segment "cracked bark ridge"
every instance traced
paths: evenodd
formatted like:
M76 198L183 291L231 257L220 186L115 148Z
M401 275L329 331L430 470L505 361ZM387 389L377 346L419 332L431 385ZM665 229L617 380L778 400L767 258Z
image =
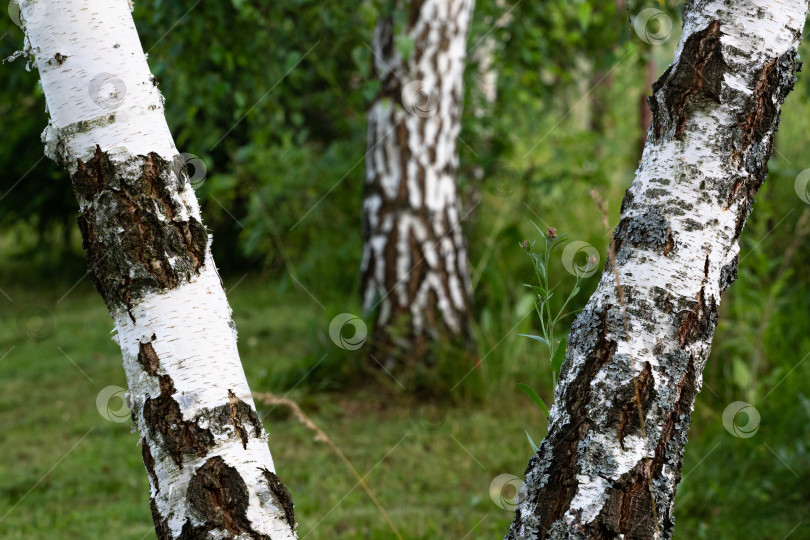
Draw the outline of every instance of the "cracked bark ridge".
M654 117L639 168L622 204L620 221L614 232L615 268L608 261L597 289L572 326L569 345L555 393L547 437L529 463L507 539L633 539L672 538L674 523L673 508L694 400L702 384L702 372L710 352L721 296L736 278L739 255L738 239L765 176L783 101L792 88L798 64L796 54L809 3L793 0L776 5L763 0L719 1L689 1L684 8L684 32L674 61L654 86L650 101ZM623 287L624 305L619 302L616 273ZM642 432L638 408L642 411L646 433ZM653 495L658 521L653 523Z
M130 156L122 162L97 148L95 154L84 163L80 158L71 179L81 210L78 220L92 282L111 311L118 309L131 309L134 303L147 294L173 288L197 275L204 262L209 238L202 223L191 214L180 194L187 188L188 176L182 155L169 162L154 153L143 156Z
M295 527L294 505L290 492L275 473L265 468L260 469L268 484L270 490L279 506L284 512L286 521L292 529Z
M431 343L445 341L467 352L472 341L470 315L471 293L465 241L461 228L460 205L456 183L458 163L457 138L460 129L466 44L473 7L472 0L423 0L406 3L396 1L394 9L404 11L406 23L398 28L393 15L381 19L374 36L374 69L382 87L369 112L364 205L364 241L361 293L365 310L378 312L370 343L372 355L394 372L407 363L430 364L434 358ZM413 47L406 59L394 44L402 36L413 41Z
M680 140L686 126L686 119L690 109L706 104L719 103L723 77L728 67L722 56L721 38L722 34L720 21L714 20L705 29L692 33L684 42L681 54L682 61L670 66L660 79L653 84L653 96L648 100L653 117L651 131L657 141L666 135Z

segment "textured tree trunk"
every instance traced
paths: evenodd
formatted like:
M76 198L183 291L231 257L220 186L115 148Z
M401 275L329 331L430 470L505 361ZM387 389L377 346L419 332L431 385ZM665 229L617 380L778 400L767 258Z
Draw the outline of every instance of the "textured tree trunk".
M210 239L201 221L197 200L189 181L183 156L179 155L165 120L162 97L149 70L126 0L20 0L28 51L35 56L51 118L43 136L47 155L69 171L80 208L79 222L91 278L113 317L129 386L128 401L137 428L151 488L151 509L159 539L235 538L292 539L294 519L290 495L275 474L266 434L255 409L237 351L236 333L222 284L210 253Z
M374 68L381 83L381 92L369 111L364 209L364 245L361 291L365 310L378 310L370 353L391 368L404 359L425 359L432 341L446 338L467 349L470 340L470 290L465 242L460 223L460 206L455 176L458 164L457 145L462 105L466 42L473 8L473 0L414 0L406 3L398 2L395 9L407 11L404 28L395 28L393 15L380 21L373 42Z
M692 410L715 329L721 294L736 277L740 233L752 207L753 198L764 179L783 100L793 86L798 46L808 7L806 1L689 1L684 8L684 32L673 63L653 87L651 103L653 118L641 164L623 202L620 222L614 233L615 261L607 263L598 288L572 327L569 350L559 379L547 437L530 462L507 539L570 538L672 538L673 507Z

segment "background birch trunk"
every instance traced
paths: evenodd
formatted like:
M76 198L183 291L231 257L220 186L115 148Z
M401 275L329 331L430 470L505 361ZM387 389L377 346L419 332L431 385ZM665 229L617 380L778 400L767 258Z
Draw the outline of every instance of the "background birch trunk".
M381 83L381 92L369 110L364 207L364 244L361 293L365 310L378 310L370 353L389 369L403 362L403 358L424 361L431 342L445 338L467 350L471 341L470 323L470 287L466 248L461 226L461 209L456 182L458 162L457 139L460 130L466 45L473 8L473 0L416 0L395 5L398 11L407 11L406 23L397 25L393 14L381 20L373 37L374 69Z
M43 135L47 155L69 171L80 208L79 223L91 278L114 319L129 386L128 402L141 437L141 448L151 487L151 507L158 539L248 537L277 540L294 538L292 500L275 474L265 432L253 403L236 347L236 332L222 284L210 254L210 238L201 222L197 200L188 179L184 157L178 154L164 117L162 97L151 74L126 0L19 0L28 53L35 56L51 120Z
M684 30L672 65L653 86L652 121L642 160L622 205L621 218L613 237L615 260L607 263L598 288L572 327L569 348L556 390L547 437L529 464L508 539L567 538L672 538L673 506L691 414L716 325L720 296L735 278L739 252L738 239L753 205L753 197L764 180L783 101L793 86L797 62L796 52L807 13L807 1L740 0L735 2L691 1L684 6Z

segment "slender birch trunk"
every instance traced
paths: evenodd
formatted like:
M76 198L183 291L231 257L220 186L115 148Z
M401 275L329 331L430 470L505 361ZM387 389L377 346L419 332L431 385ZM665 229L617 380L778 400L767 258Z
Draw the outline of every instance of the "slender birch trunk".
M640 166L623 202L620 222L614 233L615 263L608 262L597 289L572 328L568 353L559 379L547 437L530 462L507 539L620 538L630 539L671 538L673 531L673 507L694 400L702 384L702 374L717 321L720 296L736 277L740 234L752 207L754 195L764 180L782 103L794 84L798 49L808 7L806 0L689 1L684 8L684 29L674 62L653 87L651 128Z
M148 68L127 0L19 0L26 36L26 50L36 58L51 120L43 134L46 154L69 171L80 208L79 222L91 278L114 319L129 387L128 402L141 438L141 449L151 488L151 507L158 539L229 538L294 539L291 495L276 477L263 426L255 408L236 347L236 332L219 275L211 257L210 243L182 156L178 154L164 117L163 99Z
M470 341L470 286L465 243L460 222L460 204L456 182L458 162L457 139L460 129L467 36L473 9L473 0L415 0L396 3L396 10L408 9L405 27L398 36L393 14L381 20L373 38L374 68L381 83L381 92L369 110L364 208L364 245L361 291L365 310L379 310L372 340L372 355L392 368L403 362L403 358L425 359L432 341L446 338L468 349ZM402 48L411 48L405 57Z

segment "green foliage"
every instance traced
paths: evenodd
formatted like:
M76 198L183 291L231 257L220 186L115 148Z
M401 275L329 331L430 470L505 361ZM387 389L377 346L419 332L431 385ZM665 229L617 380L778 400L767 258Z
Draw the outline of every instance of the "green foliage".
M564 243L564 234L558 235L556 229L550 228L544 233L535 223L531 223L543 238L539 250L535 250L535 243L530 244L525 240L521 245L526 251L532 263L537 284L523 284L536 295L535 308L541 325L542 335L517 334L542 343L546 347L549 356L552 378L552 391L556 383L556 379L562 366L567 346L567 337L562 337L559 341L555 341L555 327L565 318L578 312L582 309L565 310L581 289L580 282L597 264L596 258L589 259L582 268L575 266L575 285L558 309L554 309L551 300L559 284L552 283L549 268L554 249ZM518 387L549 417L549 409L538 393L527 385L519 383ZM532 449L536 451L537 447L527 432L527 436Z

